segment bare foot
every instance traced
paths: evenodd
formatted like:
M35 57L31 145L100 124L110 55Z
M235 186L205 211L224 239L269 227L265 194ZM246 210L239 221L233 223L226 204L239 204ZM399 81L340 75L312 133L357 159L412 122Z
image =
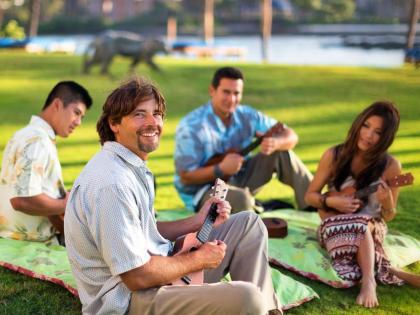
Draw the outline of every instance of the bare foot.
M369 279L371 280L362 280L360 293L359 294L356 300L356 303L365 307L370 308L375 307L379 305L376 293L376 283L374 279Z

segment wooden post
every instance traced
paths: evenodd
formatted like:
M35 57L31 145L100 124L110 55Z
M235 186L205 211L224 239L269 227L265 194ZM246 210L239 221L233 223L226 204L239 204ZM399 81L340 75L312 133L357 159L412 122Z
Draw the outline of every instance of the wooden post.
M214 0L205 0L204 11L204 40L206 44L212 43L214 40Z
M41 1L42 0L32 0L30 12L30 17L29 36L30 37L36 36L38 32L39 21L40 17Z
M177 36L177 19L173 16L169 16L167 22L167 39L168 43L171 43L175 41Z
M412 0L412 8L410 14L409 29L407 35L407 43L406 48L409 49L413 48L415 40L416 34L416 32L417 22L420 16L420 0Z
M262 0L261 7L262 22L261 25L262 47L262 56L263 62L267 62L269 58L268 53L269 43L271 35L272 27L272 0Z

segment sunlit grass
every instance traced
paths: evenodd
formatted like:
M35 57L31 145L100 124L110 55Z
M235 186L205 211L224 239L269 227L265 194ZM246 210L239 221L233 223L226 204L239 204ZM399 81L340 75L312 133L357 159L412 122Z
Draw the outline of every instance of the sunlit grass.
M396 102L400 108L402 120L397 138L390 151L402 162L404 172L412 172L416 179L415 185L401 189L397 218L389 224L390 228L420 238L420 105L420 72L408 67L397 69L383 69L348 67L316 67L265 65L234 63L243 69L246 77L243 103L251 104L294 128L301 139L295 150L312 172L316 170L319 157L329 147L343 140L352 121L359 111L377 99L390 99ZM127 77L128 61L118 58L111 67L112 78L100 75L95 68L90 76L81 75L81 57L56 54L40 55L0 51L0 159L7 141L15 131L27 124L31 115L39 112L50 89L58 80L76 80L87 87L94 99L94 105L85 118L84 124L67 139L59 139L58 148L66 186L70 188L85 164L100 148L95 128L104 100L111 90ZM174 163L173 159L175 128L181 117L191 110L208 100L207 91L211 75L217 67L226 64L209 61L183 60L162 57L157 60L164 72L156 73L141 64L137 69L137 74L148 76L159 85L167 99L168 111L160 148L150 156L148 164L155 174L158 188L155 206L158 210L182 208L182 204L173 186ZM0 268L0 313L11 314L76 314L80 313L80 304L64 290L55 285L27 278ZM380 286L378 290L381 306L375 310L369 311L354 305L357 289L341 290L333 289L319 283L295 276L299 280L314 288L322 298L287 312L294 314L415 314L419 306L419 291L408 287L399 288ZM259 198L283 198L293 203L292 190L274 180L259 193ZM420 274L420 263L411 267Z

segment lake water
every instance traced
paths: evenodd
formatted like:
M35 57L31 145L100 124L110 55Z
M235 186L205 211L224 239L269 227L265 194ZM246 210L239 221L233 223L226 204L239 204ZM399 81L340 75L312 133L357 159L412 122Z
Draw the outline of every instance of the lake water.
M355 47L350 47L344 46L342 38L338 36L292 35L275 35L270 39L268 56L270 63L294 65L333 65L356 66L383 67L399 67L403 64L404 52L402 49L366 49ZM262 61L261 42L259 36L229 36L216 38L212 47L219 48L224 48L235 47L244 52L242 57L237 57L217 55L213 58L220 60L240 60L258 63ZM34 47L42 48L47 51L71 51L77 54L82 54L93 37L88 35L76 36L40 36L33 38L31 42ZM201 38L195 37L178 37L177 41L199 42ZM197 57L177 54L176 58L195 58Z

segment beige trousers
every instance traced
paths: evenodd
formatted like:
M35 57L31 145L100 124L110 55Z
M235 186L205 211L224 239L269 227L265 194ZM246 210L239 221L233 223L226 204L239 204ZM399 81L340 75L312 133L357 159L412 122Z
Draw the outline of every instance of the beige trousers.
M280 305L273 288L271 276L271 270L268 263L267 231L261 220L256 214L247 211L232 215L228 221L214 229L210 236L211 240L217 239L222 240L227 244L226 254L222 262L217 268L210 270L205 270L205 280L207 284L186 286L164 286L157 288L136 291L132 295L129 312L130 315L146 315L163 314L167 315L184 314L218 314L222 315L231 314L267 314L269 310L281 309ZM222 277L229 272L232 282L219 282Z
M273 174L276 174L279 181L293 188L295 195L296 204L299 209L305 209L307 205L304 200L304 196L309 185L313 177L312 175L300 159L293 151L278 151L268 156L260 153L254 156L247 161L241 171L229 180L229 190L226 198L231 204L233 213L253 209L259 211L255 206L255 200L253 196L266 184L272 179ZM197 209L199 209L210 196L212 190L208 190L204 195Z

